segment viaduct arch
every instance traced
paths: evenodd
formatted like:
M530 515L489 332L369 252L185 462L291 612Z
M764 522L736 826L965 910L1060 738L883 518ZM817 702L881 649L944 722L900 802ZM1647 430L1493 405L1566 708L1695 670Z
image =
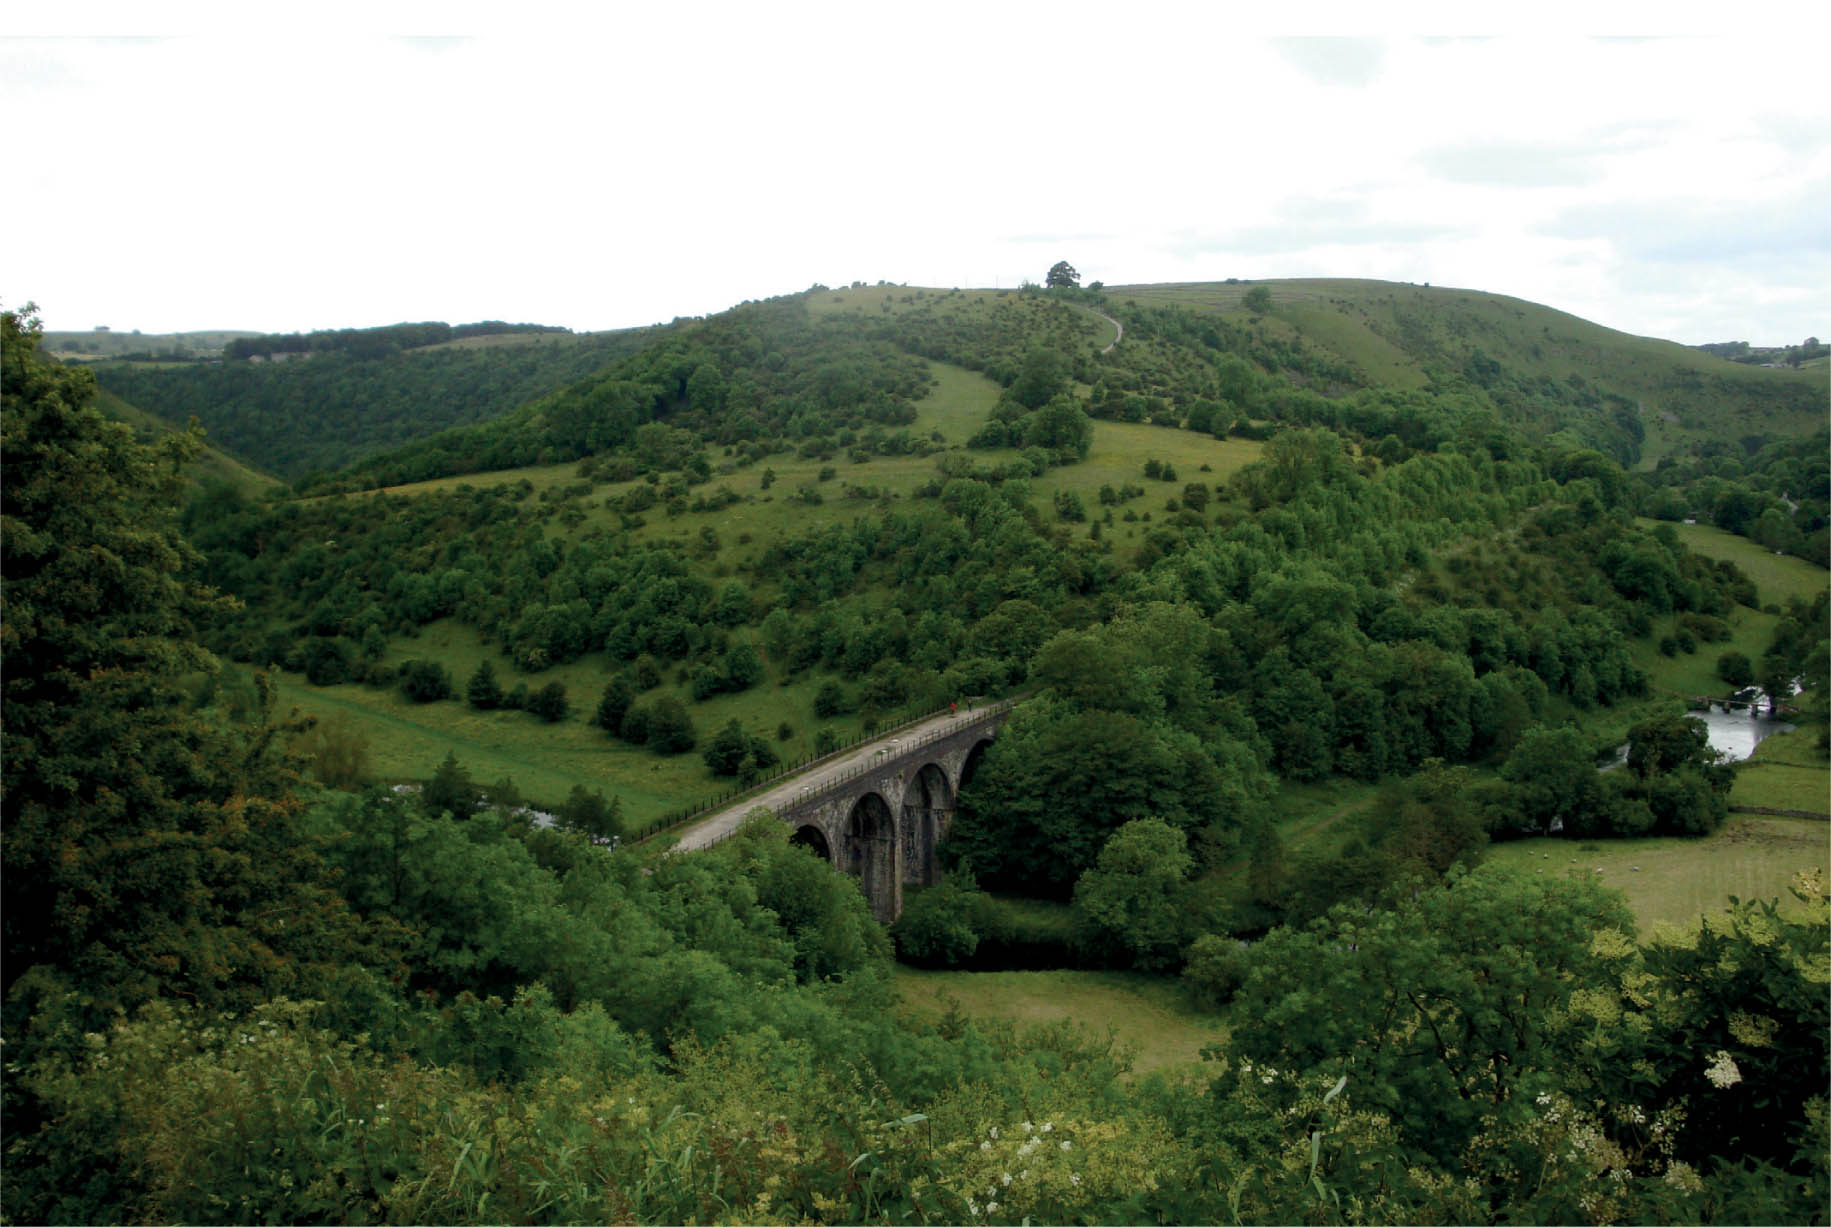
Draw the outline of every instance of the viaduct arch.
M765 806L792 829L791 841L809 848L840 872L857 879L876 919L888 924L900 915L904 885L933 885L940 877L935 848L950 826L961 787L1009 715L1014 699L972 712L945 716L879 739L840 758L830 760L695 825L680 840L678 851L704 847L729 835L751 809Z

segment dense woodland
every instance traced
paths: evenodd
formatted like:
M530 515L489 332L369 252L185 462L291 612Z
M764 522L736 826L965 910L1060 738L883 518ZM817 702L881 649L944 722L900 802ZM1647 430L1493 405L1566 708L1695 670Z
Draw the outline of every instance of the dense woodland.
M289 479L336 469L434 432L496 417L544 392L577 379L643 343L643 330L575 337L532 326L431 324L298 335L235 338L228 346L232 360L196 363L99 362L93 368L100 386L180 427L195 417L215 444L257 467ZM441 345L479 326L502 332L530 331L535 335L518 343L471 347ZM253 355L293 358L289 361L256 361Z
M814 312L817 290L663 330L483 421L417 439L277 499L179 477L196 433L144 444L90 407L96 375L45 360L31 313L5 313L5 1216L8 1221L1808 1222L1831 1212L1826 884L1804 876L1786 905L1751 899L1684 933L1641 934L1616 893L1482 862L1491 842L1550 832L1585 839L1707 835L1724 821L1730 779L1677 701L1659 702L1632 645L1709 652L1735 610L1771 606L1775 629L1746 678L1824 738L1831 601L1769 601L1737 566L1688 551L1672 522L1696 517L1823 564L1826 438L1752 438L1636 470L1645 431L1632 403L1471 354L1421 387L1385 387L1332 351L1254 322L1065 288L990 297L901 290L877 313ZM795 723L1027 692L959 800L941 885L917 894L887 932L856 889L765 817L703 854L659 857L608 796L574 795L546 829L447 761L416 791L377 786L356 752L275 707L270 670L535 722L588 721L607 744L704 755L709 779L769 769L769 738L696 720L703 702L773 684L816 696ZM893 1009L892 959L943 967L1031 960L1174 975L1230 1028L1197 1077L1134 1077L1111 1039L967 1018L914 1022ZM1036 497L1033 483L1085 463L1102 420L1263 442L1255 460L1222 479L1159 461L1094 499ZM655 537L647 525L761 497L786 457L845 466L846 478L771 494L846 511L781 532L733 569L717 536ZM1383 784L1369 822L1339 851L1286 848L1270 807L1281 787L1335 778ZM986 374L1001 391L965 449L920 424L934 361ZM514 358L532 346L389 356L406 399ZM274 399L346 396L314 381L372 360L337 355L197 370L259 372ZM509 663L463 675L400 646L455 623ZM1600 772L1588 715L1633 706L1623 768ZM894 456L934 466L911 498L871 492L871 466ZM602 666L603 694L566 694L550 671L583 661ZM1064 923L1023 931L1006 898L1053 900ZM566 482L484 481L495 470L562 462ZM399 494L378 487L456 476L474 480ZM1110 352L1093 306L1126 326Z

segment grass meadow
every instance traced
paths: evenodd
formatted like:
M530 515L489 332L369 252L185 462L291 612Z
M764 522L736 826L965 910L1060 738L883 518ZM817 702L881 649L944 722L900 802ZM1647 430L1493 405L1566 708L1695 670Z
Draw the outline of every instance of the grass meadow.
M1813 731L1801 729L1768 737L1757 746L1751 758L1738 766L1736 779L1730 798L1732 805L1803 811L1831 816L1831 759L1818 749Z
M696 750L668 757L614 738L590 723L610 670L591 658L523 677L469 627L446 619L424 628L420 637L395 641L385 659L393 665L409 659L437 659L451 672L460 698L424 704L409 702L396 691L353 683L314 688L297 675L278 674L279 704L357 732L365 743L373 776L388 782L425 780L450 751L480 785L509 778L529 801L559 803L577 786L621 799L626 818L639 825L731 787L732 780L713 776ZM687 686L673 675L644 699L671 693L686 703L702 743L733 717L754 734L765 738L785 762L809 755L819 728L831 728L843 744L863 732L859 715L817 720L812 715L813 697L827 675L813 672L784 687L768 677L749 690L691 703ZM556 680L566 687L572 710L566 719L550 725L522 711L475 712L461 697L465 682L483 659L490 660L505 690L524 680L532 690ZM779 740L778 728L790 724L792 737Z
M1695 652L1664 656L1657 648L1659 638L1676 633L1678 619L1674 615L1659 620L1650 636L1628 641L1633 663L1647 672L1654 689L1678 696L1725 696L1735 689L1716 675L1716 663L1721 656L1732 651L1743 653L1752 662L1758 662L1771 644L1779 617L1738 606L1723 617L1732 632L1729 641L1712 643L1697 641Z
M1679 538L1691 551L1715 559L1731 561L1756 584L1762 605L1784 605L1794 597L1810 602L1831 586L1831 571L1794 556L1777 554L1754 541L1713 526L1701 524L1675 524ZM1642 520L1643 525L1650 526L1654 521Z
M1526 839L1492 846L1487 859L1531 873L1592 878L1624 893L1644 936L1659 924L1690 930L1701 916L1726 907L1731 895L1747 900L1776 898L1791 904L1789 886L1800 871L1831 873L1831 825L1815 820L1733 814L1718 832L1702 839L1660 838L1582 841L1553 838Z
M1202 1047L1225 1040L1223 1020L1195 1009L1178 980L1135 973L1069 970L965 972L914 969L898 965L893 976L901 1011L910 1018L937 1021L954 1005L969 1018L1002 1020L1018 1025L1071 1023L1101 1036L1110 1033L1132 1054L1134 1074L1158 1072L1172 1074L1199 1066Z

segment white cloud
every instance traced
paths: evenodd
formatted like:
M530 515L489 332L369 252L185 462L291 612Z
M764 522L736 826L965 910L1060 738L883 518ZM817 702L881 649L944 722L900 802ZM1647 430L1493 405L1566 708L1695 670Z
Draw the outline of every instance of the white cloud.
M1113 9L1080 5L617 7L587 26L499 17L484 37L420 41L323 32L360 25L267 26L161 40L0 40L0 99L37 137L8 169L21 234L9 248L6 301L39 300L50 326L315 328L425 318L515 317L598 329L717 311L740 300L861 278L949 285L1037 278L1058 258L1109 284L1238 276L1360 275L1455 284L1533 298L1628 330L1702 342L1733 322L1745 340L1781 340L1829 330L1823 199L1831 174L1831 114L1809 38L1620 41L1524 37L1477 40L1265 40L1240 34L1220 7Z

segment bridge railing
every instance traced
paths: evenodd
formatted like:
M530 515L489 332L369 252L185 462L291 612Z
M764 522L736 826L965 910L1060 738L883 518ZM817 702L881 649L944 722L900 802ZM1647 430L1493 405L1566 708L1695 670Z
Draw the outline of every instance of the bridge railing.
M1018 699L1014 697L998 701L954 724L933 732L918 740L896 746L892 756L900 757L955 735L965 729L984 722L1014 706ZM811 786L788 804L789 809L817 803L836 793L845 791L849 785L860 777L882 770L883 764L867 760L819 786ZM888 746L879 753L892 753Z
M834 750L809 755L780 766L769 775L725 790L679 810L669 811L630 835L634 839L646 839L725 808L745 797L764 793L783 780L818 764L853 752L861 745L887 737L900 729L914 726L942 714L949 709L937 706L889 726L857 737ZM970 712L965 720L942 733L925 738L917 745L926 745L957 732L969 724L1006 711L1027 695L1027 691L982 706ZM821 786L821 794L875 768L876 764L846 773L842 780Z

